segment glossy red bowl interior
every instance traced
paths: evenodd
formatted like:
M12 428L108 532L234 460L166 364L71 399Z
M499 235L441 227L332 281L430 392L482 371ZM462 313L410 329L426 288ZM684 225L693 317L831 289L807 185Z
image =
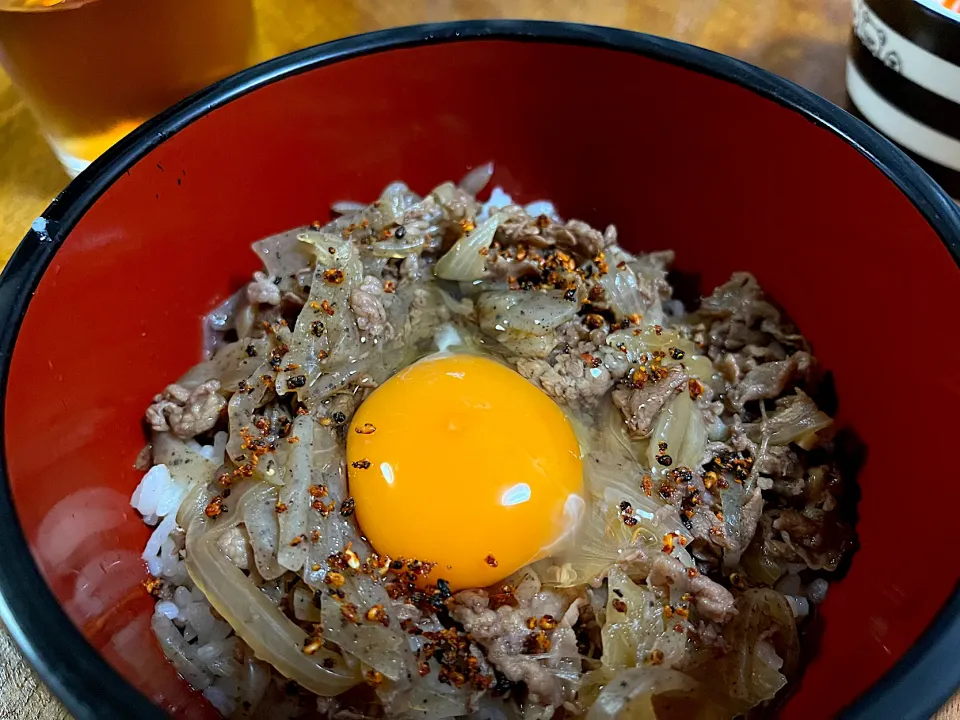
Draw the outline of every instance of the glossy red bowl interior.
M257 266L248 244L262 236L328 216L329 204L341 198L373 198L388 181L401 178L421 192L486 160L496 161L496 181L520 199L552 198L565 216L616 225L631 250L676 249L680 269L698 274L707 290L741 268L752 271L812 341L821 363L835 374L840 426L854 429L869 449L861 474L858 532L863 546L823 607L824 635L785 717L868 716L882 706L890 718L928 712L951 692L960 670L942 640L957 642L955 535L949 511L960 503L960 483L954 482L956 409L960 403L960 336L956 332L959 214L933 183L886 141L833 106L767 73L705 51L620 31L528 23L467 24L399 30L314 48L249 71L192 99L140 130L80 177L35 225L0 281L0 299L11 315L0 336L0 352L7 367L3 428L5 481L0 489L0 591L4 619L30 658L79 718L146 716L151 709L125 681L177 717L215 717L165 663L148 630L152 602L140 585L146 574L139 556L149 532L127 502L139 479L132 462L144 442L140 419L153 394L201 358L200 317L238 287ZM940 680L913 677L936 661Z

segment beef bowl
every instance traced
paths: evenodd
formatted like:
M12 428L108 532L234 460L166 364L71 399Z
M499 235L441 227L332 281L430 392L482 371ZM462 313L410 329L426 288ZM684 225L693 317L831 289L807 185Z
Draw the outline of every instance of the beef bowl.
M960 683L960 604L949 514L960 498L951 476L960 354L954 314L960 292L960 212L938 186L890 142L843 111L785 80L735 60L675 42L613 29L508 20L419 26L344 39L273 60L210 87L144 125L81 174L35 222L0 278L4 448L0 464L0 607L3 621L32 665L77 718L186 718L332 716L351 703L316 699L286 677L348 697L378 698L432 680L421 705L395 693L399 707L423 717L513 716L520 701L536 717L590 712L592 717L730 717L761 701L759 712L789 718L927 718ZM482 405L517 408L486 429L480 455L580 442L594 420L574 379L602 379L604 409L638 468L610 476L634 503L616 497L612 517L624 545L571 592L576 564L550 565L553 551L509 559L512 522L435 538L451 519L426 485L413 492L422 511L372 516L390 488L360 485L390 417L401 434L394 450L416 463L451 451L433 434L401 435L449 401L439 389L425 401L380 387L354 412L316 410L300 394L331 375L321 363L346 343L373 337L377 308L393 308L416 272L424 283L447 282L442 312L467 318L459 331L494 355L512 338L531 363L470 358L490 376L479 384ZM248 406L250 426L280 422L291 474L262 496L277 540L257 540L244 503L274 465L240 463L276 450L234 423L249 392L273 409ZM169 481L193 460L214 466L190 496L197 512L184 541L143 550L162 524L172 539L187 510L148 500L144 469ZM210 352L212 342L243 350L242 368L263 352L264 374L210 384L171 385ZM425 580L415 556L385 546L422 536L440 556L479 539L496 548L463 575L452 561ZM504 320L522 293L560 311L580 335L544 345L542 318ZM304 559L333 529L283 537L297 512L335 519L353 542L313 563ZM314 482L320 435L347 443L329 482L350 481L354 500ZM191 545L191 532L218 524L253 555L200 566L197 547L230 555L229 543ZM271 249L310 254L306 274L257 275ZM401 632L392 650L418 672L394 675L362 639ZM520 646L492 636L481 618L519 618ZM471 295L500 261L527 270L500 274L496 302ZM372 317L356 309L360 263L344 257L390 248L362 268ZM501 505L531 507L541 491L522 482L505 494ZM459 482L465 527L483 502L481 489ZM343 602L358 587L383 594L391 600L366 607ZM683 404L690 429L678 451L670 423ZM561 462L574 489L590 448ZM223 590L229 579L262 585L239 597ZM365 399L372 388L352 376L339 384ZM250 244L280 236L258 259ZM263 563L283 565L270 588ZM787 412L802 412L802 424L783 429ZM400 258L422 247L425 267ZM161 460L161 439L180 443ZM325 281L340 301L315 294ZM736 638L753 632L746 655ZM484 325L483 302L498 312ZM348 304L358 315L339 326ZM382 413L363 412L378 397Z

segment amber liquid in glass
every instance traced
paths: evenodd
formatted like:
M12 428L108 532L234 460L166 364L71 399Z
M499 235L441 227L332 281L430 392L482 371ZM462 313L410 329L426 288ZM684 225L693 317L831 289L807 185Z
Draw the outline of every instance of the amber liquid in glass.
M251 0L0 0L0 61L35 112L45 133L67 169L75 173L137 125L193 92L246 66L253 58L255 27Z

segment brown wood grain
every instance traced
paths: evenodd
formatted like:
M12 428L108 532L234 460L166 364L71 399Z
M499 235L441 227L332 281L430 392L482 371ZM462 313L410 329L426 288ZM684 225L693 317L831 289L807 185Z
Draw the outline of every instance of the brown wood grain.
M679 39L743 59L776 72L836 102L844 102L843 67L849 33L850 9L849 0L607 0L595 3L580 0L334 0L257 0L260 56L269 57L324 40L374 29L420 22L492 17L517 17L574 21L628 28ZM38 132L35 122L4 74L0 73L0 263L5 262L28 227L68 180ZM26 666L7 634L0 628L0 720L60 720L70 717ZM936 720L960 720L960 694L936 715Z

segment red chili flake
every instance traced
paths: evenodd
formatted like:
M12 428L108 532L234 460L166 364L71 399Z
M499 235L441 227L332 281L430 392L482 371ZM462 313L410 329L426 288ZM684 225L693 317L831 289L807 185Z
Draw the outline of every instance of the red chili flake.
M323 517L327 517L335 510L336 506L334 502L325 503L321 500L315 500L311 506L314 510L318 511Z
M609 269L608 265L604 258L604 253L600 252L594 259L594 262L600 275L606 275Z
M661 336L663 331L663 327L660 325L654 325L654 329L655 333L657 336Z
M343 270L338 268L332 268L323 271L322 275L325 281L332 284L340 284L344 281L345 277Z
M673 617L674 611L672 606L668 604L664 606L663 611L663 616L665 619L669 619Z
M359 624L359 615L357 606L352 603L346 603L341 608L341 613L344 619L348 622Z
M487 256L489 253L489 248L487 247L483 247L478 251L481 256Z
M142 585L149 594L155 597L159 597L163 585L163 581L151 575L147 579L143 581Z
M396 289L396 282L392 280L386 280L383 284L383 291L386 293L394 293Z
M646 496L650 497L652 494L652 489L653 489L651 476L645 475L641 482L641 486L643 491Z
M602 364L601 359L596 357L589 353L583 353L579 356L586 364L592 368L599 368Z
M616 598L612 601L612 605L615 610L621 613L626 613L628 608L627 604L622 599Z
M289 372L294 371L300 368L301 367L299 364L295 363L290 363L284 367L284 371Z
M430 665L426 662L422 662L422 661L418 663L418 672L421 677L424 677L430 674L431 670Z
M666 534L663 539L663 543L662 552L666 553L670 553L674 550L675 546L675 539L679 537L677 533L672 532Z
M326 496L328 492L326 486L322 485L311 485L308 490L311 497L316 498L321 498Z
M686 620L689 616L689 611L686 607L678 606L675 609L675 614L680 617Z
M646 660L648 664L653 665L661 665L664 661L665 657L663 651L658 649L653 649L649 654Z
M549 631L554 630L558 624L554 617L550 615L545 615L540 618L539 625L541 629Z
M491 593L489 598L490 602L490 609L495 610L499 607L506 605L516 605L515 588L509 584L504 584L498 588L496 592Z
M204 512L207 517L214 518L218 517L224 510L222 497L218 495L213 498L206 507Z
M530 634L526 639L526 651L530 654L541 654L549 652L552 644L545 632L541 630Z
M278 514L281 514L287 511L287 506L284 502L277 501L276 506L275 504L275 509Z
M320 304L314 300L309 302L308 307L313 310L318 312L321 308Z
M292 436L286 439L289 444L295 444L299 442L299 437L297 436Z
M351 463L354 468L361 469L368 469L371 465L370 461L366 459L362 459L358 461L355 461Z
M586 325L589 329L597 329L603 326L605 323L603 316L596 313L590 313L585 316L584 321Z
M231 487L233 483L233 478L229 472L224 472L217 476L217 482L220 487L226 489Z
M364 423L363 425L354 428L355 433L365 435L373 434L376 430L376 427L370 423Z
M320 305L320 309L322 309L327 315L332 316L335 314L335 310L331 305L328 300L324 299Z
M488 554L484 559L485 563L494 568L498 567L498 563L496 559L492 554Z
M289 543L290 547L295 547L301 544L306 538L302 535L295 537Z
M233 472L234 476L239 477L252 477L254 470L253 466L250 462L240 466Z
M321 533L315 529L310 532L310 538L311 542L316 543L320 542L321 537Z
M688 389L691 399L696 400L704 393L704 387L695 377L688 380Z
M537 627L537 617L529 617L526 621L526 625L528 629L533 630Z

